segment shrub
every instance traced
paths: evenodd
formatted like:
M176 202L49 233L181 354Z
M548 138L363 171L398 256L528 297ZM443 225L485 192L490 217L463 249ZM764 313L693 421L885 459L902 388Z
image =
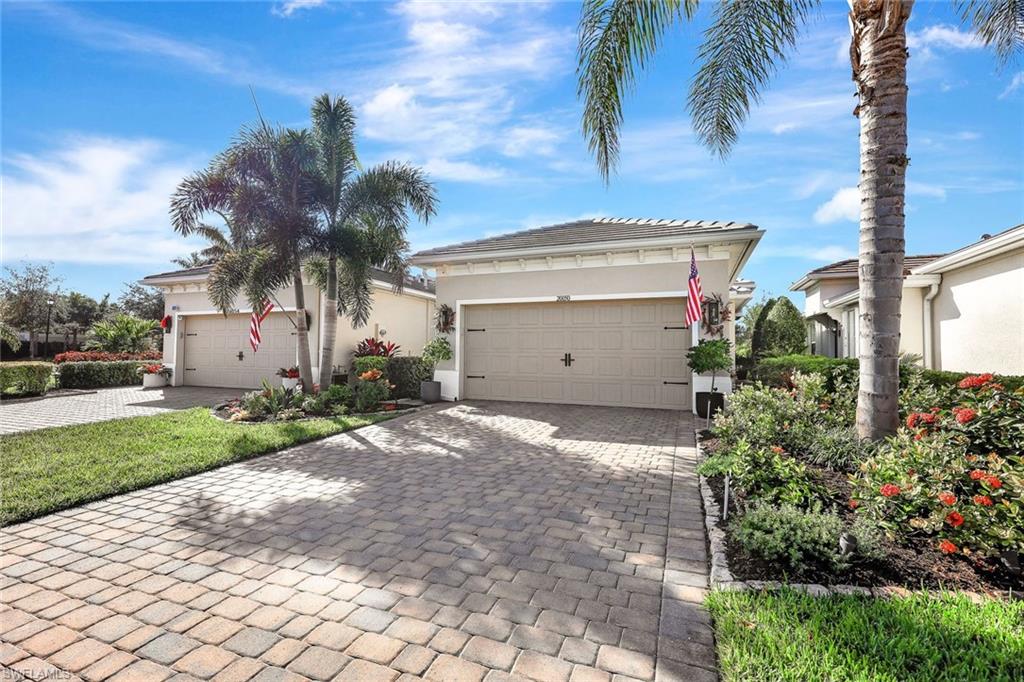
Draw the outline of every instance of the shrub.
M833 427L815 430L803 455L809 462L841 471L852 471L871 451L870 443L860 439L854 427L846 426Z
M110 362L92 361L66 362L57 367L60 386L64 388L94 388L142 384L142 378L139 372L139 368L150 363L137 361L116 361Z
M372 338L367 338L359 342L354 353L354 357L360 357L377 356L385 358L395 356L401 347L393 342L385 342Z
M803 464L788 456L777 446L770 448L755 447L742 439L737 445L713 454L698 467L698 472L705 476L729 475L738 493L744 501L783 502L807 506L819 496L819 492Z
M0 394L14 396L21 396L40 395L46 392L53 378L53 367L50 363L38 362L26 362L24 363L0 363Z
M695 346L691 346L686 354L689 367L695 373L700 374L711 372L712 376L711 391L715 391L715 380L718 373L728 370L732 364L732 360L730 352L731 344L727 339L708 340L704 338Z
M54 364L58 364L70 362L111 361L138 360L162 360L162 351L146 351L133 353L129 352L79 351L70 351L62 353L56 355L53 360Z
M848 527L836 513L824 511L818 506L805 510L786 503L777 507L759 503L734 522L736 539L748 553L774 563L779 563L795 571L811 568L825 568L835 572L845 570L853 561L874 558L880 556L879 538L870 525L861 521ZM840 538L845 533L855 539L855 550L845 554L841 551Z
M994 556L1004 552L1024 552L1024 459L1019 451L1001 455L994 452L982 455L969 452L970 440L961 433L943 429L940 416L932 424L936 430L923 433L905 429L879 446L876 454L861 464L859 474L853 479L851 505L895 537L934 537L938 548L947 553L962 551Z
M432 367L442 361L446 361L452 359L453 355L453 350L447 337L443 336L437 336L427 343L423 350L422 355L423 361Z
M339 407L337 406L351 407L353 403L353 392L351 387L346 384L336 384L329 387L320 393L328 407Z
M354 390L355 409L359 412L371 412L377 410L381 401L388 399L390 390L386 381L369 381L357 380Z
M389 363L389 359L381 356L362 356L353 358L353 369L356 375L362 374L369 371L376 370L385 372Z
M151 334L159 328L159 322L155 320L146 320L123 314L119 314L114 319L96 323L90 330L95 339L90 342L91 349L112 352L137 352L149 350L152 344Z
M396 398L420 398L420 382L428 380L432 377L432 365L425 362L422 358L413 356L396 356L388 359L384 372L388 379L394 386L392 396Z

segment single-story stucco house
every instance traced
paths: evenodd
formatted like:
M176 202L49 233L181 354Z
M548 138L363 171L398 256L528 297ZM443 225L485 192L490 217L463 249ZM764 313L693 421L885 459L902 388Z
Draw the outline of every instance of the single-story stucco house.
M280 289L274 296L278 305L262 324L262 342L255 354L249 344L250 305L242 295L237 300L234 310L226 316L215 310L208 297L206 284L212 265L150 275L140 282L159 288L165 296L165 314L171 316L172 324L164 343L164 364L173 368L172 386L187 385L250 388L258 387L264 378L279 385L275 371L295 365L297 354L293 321L295 312L293 288ZM400 354L418 355L432 334L435 296L433 282L425 278L411 277L405 280L402 294L395 294L391 275L377 270L374 277L373 308L367 324L355 330L347 317L339 316L333 363L343 371L348 368L353 350L360 340L370 337L401 345ZM310 348L316 376L322 347L321 318L327 313L324 296L316 286L308 282L303 289L310 325Z
M901 352L919 355L925 368L961 372L984 371L1014 375L1024 374L1024 227L1024 223L994 235L984 235L981 240L950 253L906 257L901 314ZM804 314L808 322L808 345L811 353L831 357L857 357L859 353L858 263L856 259L849 259L812 270L791 286L791 290L805 292Z
M763 232L752 223L597 218L554 225L420 251L410 260L436 274L437 305L454 310L454 326L450 334L455 358L438 366L436 373L445 399L482 399L679 409L692 409L696 390L708 391L711 377L692 377L685 358L686 350L709 332L684 323L691 247L695 254L706 301L717 301L732 313L716 333L733 340L735 314L752 295L755 284L738 278ZM717 387L729 390L729 378L718 377Z

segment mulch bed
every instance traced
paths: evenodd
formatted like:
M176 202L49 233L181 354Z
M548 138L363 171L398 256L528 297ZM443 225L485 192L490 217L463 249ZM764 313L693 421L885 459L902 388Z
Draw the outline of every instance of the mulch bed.
M779 566L750 555L727 532L726 543L729 570L737 580L785 581L829 585L843 584L870 587L896 586L911 589L954 589L995 595L1011 589L1018 593L1024 590L1024 578L1011 575L999 560L972 559L961 555L945 555L937 549L933 538L908 539L905 544L883 539L882 546L886 554L884 559L860 563L839 574L820 568L809 568L797 573L783 574ZM850 486L844 473L808 464L808 469L836 502L836 512L851 522L855 513L847 508ZM716 500L722 505L725 479L717 476L707 479ZM702 446L711 453L716 445L715 438L702 440ZM730 520L735 518L734 493L730 490Z
M239 424L259 424L277 421L286 422L300 422L319 419L328 419L336 416L353 417L387 414L395 414L423 407L423 404L418 402L388 401L382 404L382 410L367 413L351 412L341 415L326 414L322 415L308 415L299 419L281 420L260 419L256 420L232 421L230 418L232 414L231 408L237 406L237 401L231 401L212 407L210 412L217 418L227 422ZM394 407L385 407L388 405L394 405Z

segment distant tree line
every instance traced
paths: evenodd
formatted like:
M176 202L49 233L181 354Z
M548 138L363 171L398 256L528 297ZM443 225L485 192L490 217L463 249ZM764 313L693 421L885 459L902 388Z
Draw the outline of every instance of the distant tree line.
M111 302L109 293L98 299L77 291L63 289L63 280L53 272L52 264L23 264L20 268L6 267L0 282L0 337L11 352L17 352L21 345L20 332L27 332L29 345L28 357L37 357L40 343L45 335L49 315L50 344L58 343L65 349L77 349L94 339L93 329L98 325L113 323L120 315L152 322L162 318L164 313L163 294L159 290L128 281L116 301ZM159 346L160 336L153 333L153 342ZM45 355L51 349L44 349Z

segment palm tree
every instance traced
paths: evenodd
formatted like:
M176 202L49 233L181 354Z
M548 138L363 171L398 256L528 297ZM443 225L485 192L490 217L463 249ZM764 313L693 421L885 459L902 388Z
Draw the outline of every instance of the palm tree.
M433 186L425 179L422 171L409 165L386 162L359 174L354 144L355 116L350 104L342 97L334 98L324 94L316 98L312 107L313 137L317 150L315 195L319 218L319 229L314 249L324 257L310 262L309 270L326 295L325 310L335 310L350 317L354 329L366 324L372 304L372 267L378 267L391 274L396 292L401 293L408 267L406 231L409 207L425 222L435 213L436 199ZM327 314L322 320L322 353L320 361L320 386L330 384L337 331L337 315Z
M294 290L296 312L295 319L299 368L304 388L311 390L313 382L302 274L302 266L315 232L314 202L316 149L308 131L272 128L262 121L259 126L242 130L235 142L213 160L207 168L188 177L180 183L171 200L172 226L183 235L199 234L212 242L211 254L218 257L209 279L209 299L225 314L230 311L238 294L243 291L255 311L277 290L291 284ZM217 229L200 222L208 214L217 215L223 220L230 234L230 239Z
M860 179L861 207L859 251L860 363L857 428L861 437L875 439L894 433L898 425L898 360L904 251L904 216L907 133L906 26L914 0L850 0L851 68L859 100L855 113L860 119ZM751 105L798 40L798 32L820 1L816 0L738 0L718 2L698 53L698 70L690 86L688 104L697 139L723 158L733 146ZM582 129L605 181L618 161L623 92L635 86L637 68L644 68L658 48L665 31L678 22L694 18L700 0L585 0L579 28L578 92L584 101ZM956 3L963 18L1003 62L1024 46L1024 3L1019 0L968 0Z
M190 269L205 266L211 264L212 260L207 254L205 250L201 251L192 251L187 256L172 258L171 262L184 269Z

